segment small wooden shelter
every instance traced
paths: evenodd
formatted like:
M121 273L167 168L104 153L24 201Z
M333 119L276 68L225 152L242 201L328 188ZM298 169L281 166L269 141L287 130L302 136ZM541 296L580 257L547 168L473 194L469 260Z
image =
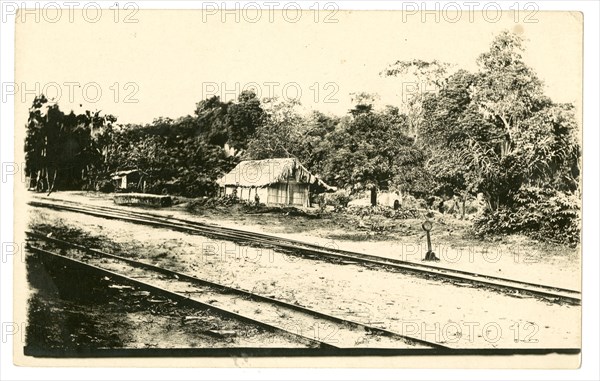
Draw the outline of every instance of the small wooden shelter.
M269 205L311 206L310 197L311 193L318 193L336 190L311 173L295 158L278 158L273 159L242 161L234 169L217 181L220 187L221 196L236 194L239 199L255 202L257 195L260 202Z
M146 186L146 174L140 170L134 169L124 170L115 172L111 174L111 178L114 184L117 191L135 190L138 191L145 192Z

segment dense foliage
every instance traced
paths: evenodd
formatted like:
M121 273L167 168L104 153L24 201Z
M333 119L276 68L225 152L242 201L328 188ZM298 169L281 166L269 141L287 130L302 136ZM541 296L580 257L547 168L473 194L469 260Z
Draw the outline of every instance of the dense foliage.
M578 244L580 237L579 201L575 196L549 188L527 187L519 190L513 199L513 204L509 207L503 207L497 210L487 210L484 215L477 219L474 224L475 233L482 236L500 233L508 234L513 233L521 233L526 234L536 239L572 245Z
M383 76L409 78L427 86L428 91L416 91L400 106L375 107L376 94L354 93L354 107L345 115L336 116L315 112L303 116L297 102L257 98L253 92L243 91L235 102L223 102L217 96L199 101L193 114L178 119L158 118L148 125L116 125L114 116L90 112L65 114L54 104L50 105L42 94L31 106L25 145L28 174L37 190L72 189L103 189L113 171L138 168L148 176L147 191L155 193L167 192L191 197L216 195L215 180L243 159L294 157L326 182L341 189L336 204L345 205L353 195L369 189L397 191L426 200L462 199L463 213L465 201L482 195L488 210L477 219L474 228L479 235L524 232L533 236L572 244L579 240L579 207L580 149L577 136L579 130L572 105L555 103L544 95L542 82L523 60L523 40L514 34L505 31L495 38L488 51L479 56L477 71L453 70L444 62L419 60L397 61L382 72Z
M51 192L56 189L90 189L102 178L107 155L106 148L110 133L116 118L110 115L101 116L99 112L92 113L88 111L82 114L76 114L72 112L66 114L59 109L58 105L48 105L48 101L44 95L35 98L30 109L25 142L26 174L31 180L31 186L40 191Z
M580 151L576 136L578 129L572 105L556 104L543 95L542 84L535 74L522 60L523 47L521 37L505 32L495 39L489 51L481 55L478 61L481 69L476 74L460 70L448 77L444 86L439 92L426 96L423 102L423 119L420 135L432 151L429 168L433 173L439 190L445 193L465 195L483 193L489 209L476 225L476 230L481 233L496 233L521 231L571 244L579 239L577 226L578 205L569 202L578 191Z
M113 136L107 170L111 172L124 168L136 168L141 169L148 175L148 191L154 193L171 193L187 196L196 196L213 195L217 191L215 181L223 172L232 168L235 164L235 160L227 156L222 147L207 142L208 138L204 137L196 119L192 117L186 117L175 121L168 119L157 119L150 126L138 127L127 126L116 131Z

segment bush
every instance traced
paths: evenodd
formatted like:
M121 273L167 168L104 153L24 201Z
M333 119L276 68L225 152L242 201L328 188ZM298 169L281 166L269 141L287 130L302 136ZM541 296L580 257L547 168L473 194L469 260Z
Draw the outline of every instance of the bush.
M519 192L513 196L511 205L494 211L487 211L479 218L475 220L474 227L475 234L481 236L497 234L523 233L535 239L554 242L574 246L580 241L580 212L579 201L575 196L567 194L548 188L527 187L519 190Z
M113 182L109 180L101 180L103 181L99 181L96 187L97 190L104 193L110 193L115 191L115 186Z
M343 208L347 207L350 200L349 192L343 190L338 190L332 193L327 193L324 195L326 204L334 207L335 208Z
M412 209L425 209L428 207L427 206L426 202L422 199L418 199L413 196L414 195L406 194L403 198L402 202L402 206L403 208Z
M396 210L392 208L385 206L379 205L375 207L367 206L351 206L345 209L345 212L350 215L353 215L361 217L374 216L380 216L391 219L404 219L419 218L420 214L418 210L413 208L406 208L402 207Z
M205 197L199 198L192 200L187 203L186 207L189 212L196 212L200 211L204 209L215 209L221 207L228 207L239 204L240 202L239 198L238 198L233 195L229 194L222 197Z
M208 179L194 179L190 177L186 178L179 178L175 180L170 180L166 181L160 178L154 178L148 182L146 191L149 193L163 195L172 195L190 198L205 197L213 197L218 194L219 187L215 182Z

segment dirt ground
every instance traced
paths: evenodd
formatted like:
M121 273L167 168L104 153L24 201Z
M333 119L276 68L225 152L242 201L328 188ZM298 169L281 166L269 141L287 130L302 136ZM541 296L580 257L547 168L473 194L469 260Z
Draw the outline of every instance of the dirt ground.
M85 353L99 349L141 348L221 348L252 347L259 343L264 347L305 347L296 340L266 331L262 328L228 318L206 311L178 305L175 301L89 273L83 273L79 270L73 271L62 266L40 261L39 256L29 256L27 262L28 280L31 287L29 295L28 322L26 334L25 349L38 355L69 354Z
M531 298L520 298L468 287L462 287L386 271L368 269L355 265L343 265L289 256L272 250L258 249L181 233L122 222L110 221L74 213L36 209L31 212L31 222L47 229L76 229L85 234L102 238L97 243L99 249L110 250L212 281L229 285L311 308L330 314L458 348L575 348L580 346L580 307L553 304ZM261 217L247 216L241 221L237 216L219 220L219 224L240 226L257 231L256 221L264 221L263 231L298 238L308 231L315 233L314 228L293 234L284 232L291 224L274 224L275 220L286 216ZM359 248L381 255L390 255L382 244L397 246L402 243L391 241L366 242ZM160 212L167 214L187 215L181 207ZM95 202L109 204L109 199L100 198ZM321 234L332 234L323 230L317 230ZM327 236L317 238L328 240Z
M189 211L186 202L169 208L152 209L152 212L211 224L264 233L304 241L323 246L408 261L421 262L427 251L425 236L421 226L422 218L392 220L381 217L368 218L326 211L320 218L313 218L275 213L248 214L235 207L222 207ZM483 240L472 236L469 230L471 222L457 219L451 216L436 214L433 219L432 242L434 251L441 261L427 263L444 268L451 268L581 291L581 256L580 247L573 248L556 244L539 242L522 235L503 236ZM62 199L114 207L111 194L84 192L60 192L52 194L51 198ZM374 224L383 227L383 231L373 231L369 227ZM136 210L140 208L122 206L122 208ZM36 197L46 198L32 194Z

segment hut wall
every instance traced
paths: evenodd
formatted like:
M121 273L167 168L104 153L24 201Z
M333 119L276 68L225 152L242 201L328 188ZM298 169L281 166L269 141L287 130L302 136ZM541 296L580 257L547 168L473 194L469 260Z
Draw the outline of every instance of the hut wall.
M274 184L268 187L268 204L304 206L309 206L309 185L290 180L289 182L282 182Z
M309 185L304 183L290 183L290 200L288 204L296 206L309 206Z
M282 205L309 206L309 185L290 180L289 184L285 182L271 184L267 187L258 188L244 187L237 187L237 197L241 200L246 200L251 202L255 202L255 195L258 194L261 203L269 205ZM224 195L231 195L236 186L226 186L224 190Z
M243 187L239 186L241 187L237 187L237 197L241 200L245 200L249 201L253 203L255 200L255 196L257 193L260 199L260 203L267 203L268 197L268 192L267 188L263 187L264 188ZM224 190L224 195L231 195L236 187L234 186L226 186Z
M127 180L126 176L120 176L122 177L114 178L112 179L114 185L116 189L126 189L127 187Z
M268 200L268 188L264 187L260 188L255 188L256 192L257 192L260 199L260 203L267 204ZM254 193L252 196L252 201L254 201Z
M145 181L141 181L143 177L138 173L133 173L121 175L119 179L115 180L115 186L120 189L126 189L130 187L137 187L142 188L138 190L143 191L145 187L144 185Z
M225 189L225 194L223 195L231 195L235 192L233 191L237 188L234 186L226 186ZM238 198L239 196L239 188L241 187L237 187L238 189Z
M268 193L267 204L276 205L283 205L287 204L287 183L276 183L268 186Z

